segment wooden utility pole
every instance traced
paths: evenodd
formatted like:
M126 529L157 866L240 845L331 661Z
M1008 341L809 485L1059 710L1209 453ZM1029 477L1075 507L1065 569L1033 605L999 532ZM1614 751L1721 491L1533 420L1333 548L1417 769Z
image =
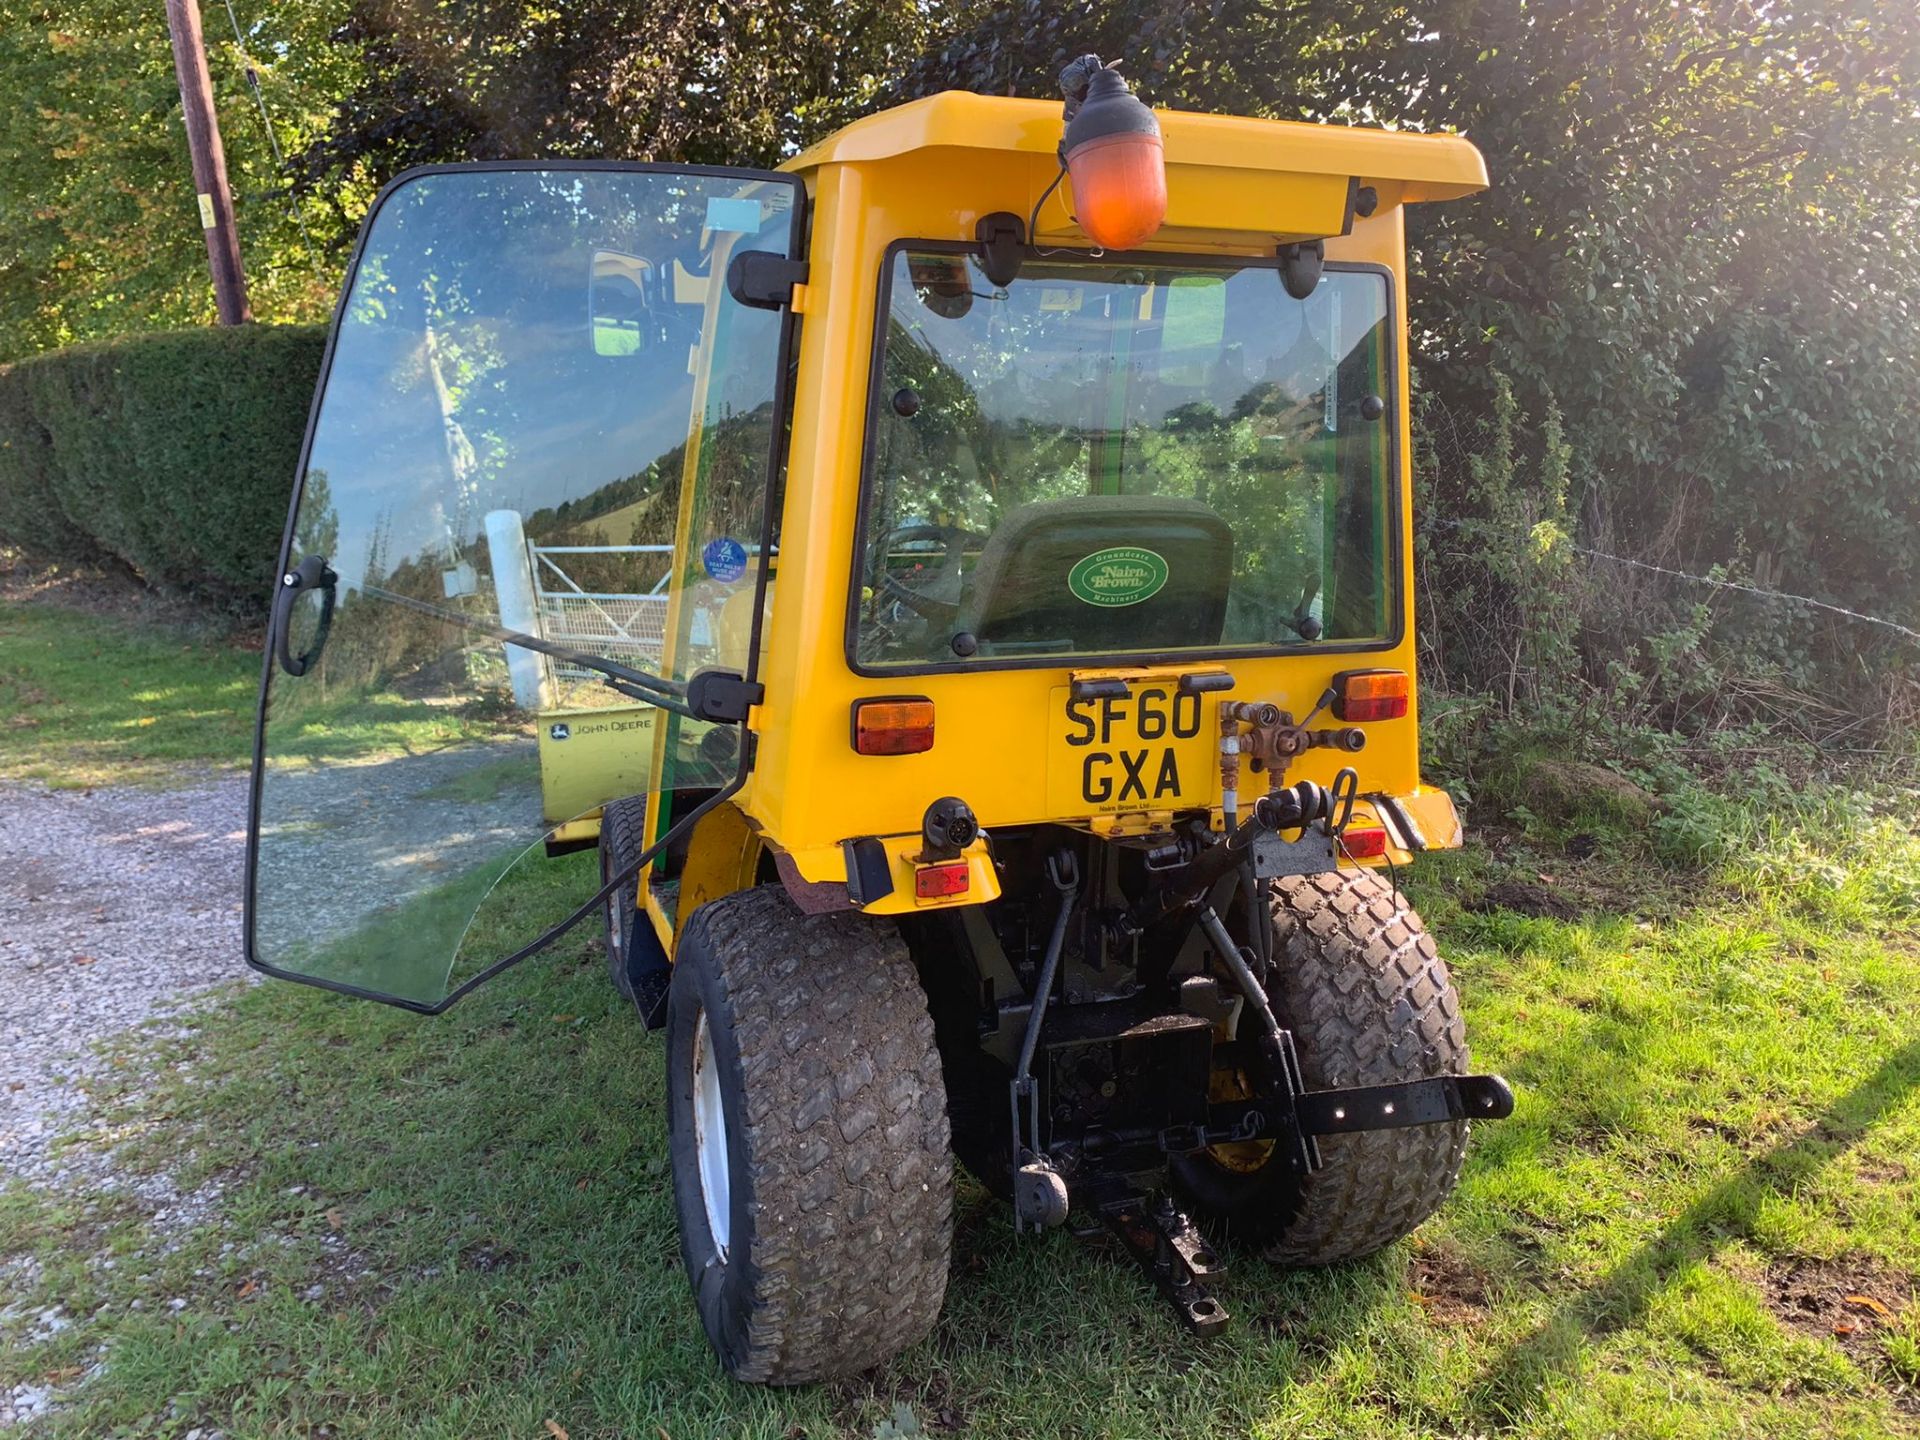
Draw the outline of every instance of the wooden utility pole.
M197 0L165 0L201 224L205 235L220 324L237 325L251 321L237 232L210 79Z

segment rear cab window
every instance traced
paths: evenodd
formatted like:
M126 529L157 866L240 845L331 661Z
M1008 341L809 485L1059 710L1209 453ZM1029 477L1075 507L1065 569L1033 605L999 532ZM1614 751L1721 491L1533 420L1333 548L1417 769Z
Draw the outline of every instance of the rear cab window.
M1384 271L1330 268L1307 301L1289 298L1271 264L1237 260L1030 258L1011 285L996 288L961 247L897 246L887 262L850 630L851 660L867 673L1046 663L1069 659L1334 646L1358 649L1392 642L1398 613L1390 407L1389 290Z

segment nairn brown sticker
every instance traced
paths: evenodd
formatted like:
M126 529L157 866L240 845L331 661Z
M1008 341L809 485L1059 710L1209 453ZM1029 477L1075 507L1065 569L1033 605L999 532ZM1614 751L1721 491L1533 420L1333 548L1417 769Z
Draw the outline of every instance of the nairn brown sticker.
M1105 548L1087 555L1072 567L1068 576L1068 588L1081 602L1105 608L1124 607L1145 601L1162 589L1169 577L1169 565L1159 553L1139 547L1122 546Z

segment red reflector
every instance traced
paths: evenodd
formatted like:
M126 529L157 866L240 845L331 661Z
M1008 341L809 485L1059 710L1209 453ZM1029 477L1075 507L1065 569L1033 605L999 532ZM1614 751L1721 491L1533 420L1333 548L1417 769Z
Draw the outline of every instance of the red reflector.
M1378 721L1404 718L1408 712L1408 698L1403 696L1352 700L1337 708L1337 718L1350 723Z
M1343 850L1348 857L1356 860L1382 857L1387 849L1387 832L1381 827L1350 827L1342 833L1341 840Z
M1356 670L1340 672L1332 679L1335 698L1333 707L1336 718L1349 723L1397 719L1406 716L1409 708L1410 682L1407 673L1393 670Z
M915 891L918 898L925 899L946 897L966 893L970 886L970 866L962 861L917 868L915 880Z
M895 755L919 753L930 750L934 743L934 707L932 701L921 698L858 701L853 705L853 749L863 755Z

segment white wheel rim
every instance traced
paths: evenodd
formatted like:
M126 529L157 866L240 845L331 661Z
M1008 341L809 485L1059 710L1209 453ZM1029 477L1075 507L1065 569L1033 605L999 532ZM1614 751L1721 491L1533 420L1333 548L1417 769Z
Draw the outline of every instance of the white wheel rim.
M698 1017L692 1045L694 1138L697 1170L707 1222L720 1260L726 1262L729 1244L730 1184L727 1156L727 1133L716 1058L712 1051L706 1014L703 1010Z
M624 947L621 921L622 915L621 892L616 890L607 897L605 904L606 914L606 928L614 955L624 961ZM602 882L604 886L611 878L612 863L602 851Z
M621 910L617 895L607 902L606 926L612 951L617 959L624 961L624 941L621 922Z

